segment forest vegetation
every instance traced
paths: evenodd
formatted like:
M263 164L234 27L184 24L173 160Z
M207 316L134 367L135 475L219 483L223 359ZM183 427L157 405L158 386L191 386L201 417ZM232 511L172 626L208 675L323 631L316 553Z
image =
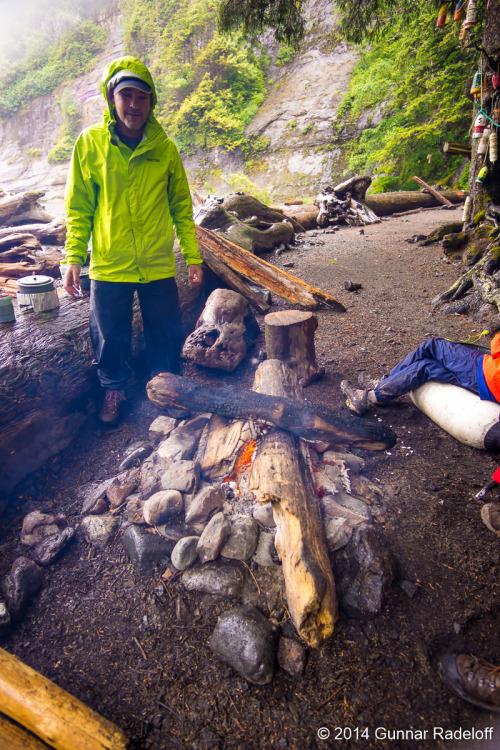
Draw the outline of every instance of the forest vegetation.
M436 28L437 6L422 1L384 0L366 4L355 0L340 0L340 27L336 39L358 44L360 58L333 125L331 146L345 150L349 173L372 172L375 190L414 189L413 174L418 174L427 181L467 185L467 175L461 157L444 157L439 149L444 141L467 141L473 105L466 94L477 65L478 53L473 44L460 44L451 6L445 28ZM230 1L208 0L112 0L108 5L118 5L124 16L126 52L142 57L151 67L158 86L159 101L156 115L182 151L221 149L240 149L247 160L258 157L270 145L262 138L248 139L244 131L265 99L269 83L271 57L260 32L271 24L280 46L274 64L293 65L294 49L304 49L303 2L268 0L238 2L239 19L226 15ZM34 97L51 92L89 67L107 39L96 18L104 3L84 0L63 0L53 26L52 40L49 44L43 24L33 31L22 55L6 66L0 80L0 118L6 118L27 105ZM74 104L62 95L65 147L51 156L55 161L64 160L78 131L79 117ZM356 124L363 113L369 124L360 134ZM250 8L248 17L240 15L246 6ZM39 7L50 0L38 0Z

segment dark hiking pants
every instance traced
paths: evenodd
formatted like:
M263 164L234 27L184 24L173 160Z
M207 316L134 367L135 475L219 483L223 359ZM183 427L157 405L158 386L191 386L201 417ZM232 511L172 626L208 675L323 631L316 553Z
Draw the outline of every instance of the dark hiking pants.
M479 394L478 377L478 371L479 363L483 355L480 351L462 344L451 342L441 338L430 338L405 357L375 389L376 398L378 403L384 403L417 388L430 380L457 385Z
M181 319L177 287L174 277L145 283L91 281L90 306L90 334L98 366L97 371L100 384L107 389L120 390L125 387L130 373L129 360L132 336L132 316L134 292L138 294L143 324L149 378L162 371L171 372L178 372L182 340Z

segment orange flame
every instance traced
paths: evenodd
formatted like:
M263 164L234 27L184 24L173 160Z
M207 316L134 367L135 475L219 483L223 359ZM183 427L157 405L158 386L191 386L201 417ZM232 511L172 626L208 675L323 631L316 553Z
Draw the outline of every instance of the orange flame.
M256 440L252 440L247 443L245 443L242 449L234 471L231 476L227 478L223 481L227 482L236 481L238 473L242 470L245 470L251 467L256 446Z

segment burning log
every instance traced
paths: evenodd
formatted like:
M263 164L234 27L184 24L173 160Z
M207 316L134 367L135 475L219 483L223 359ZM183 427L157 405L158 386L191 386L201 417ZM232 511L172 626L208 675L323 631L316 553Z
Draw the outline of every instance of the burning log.
M322 303L337 311L345 312L344 306L328 294L312 287L299 279L279 269L211 231L197 225L196 234L199 244L201 257L210 266L214 257L248 280L270 290L292 303L308 309L315 309Z
M317 364L314 343L314 333L318 325L317 317L310 312L292 310L268 313L264 319L267 359L272 360L279 360L286 363L297 375L300 385L304 387L310 384L313 380L322 376L325 370Z
M277 526L276 546L282 561L288 606L292 619L299 634L310 647L318 647L331 636L338 616L334 582L325 539L319 500L315 492L311 466L306 446L290 434L279 430L273 430L260 441L250 475L249 489L260 503L272 502L274 518ZM268 360L260 364L254 381L254 389L257 393L280 398L294 396L293 400L302 398L302 390L294 373L284 364L275 360Z
M163 409L174 408L187 409L194 412L208 412L231 418L263 420L306 440L332 443L376 450L384 450L393 446L397 436L389 429L376 422L354 417L338 418L333 411L320 405L312 405L293 398L275 397L249 391L236 392L232 389L227 387L216 388L200 385L188 378L167 373L161 373L147 383L147 395L152 402Z
M121 729L89 708L80 701L3 649L0 649L0 704L3 713L17 722L52 747L62 750L125 750L129 743ZM42 747L40 743L18 745L24 748L33 748ZM14 747L6 744L5 747Z
M194 330L185 341L182 351L183 356L190 361L203 366L232 372L241 362L247 354L247 350L251 345L259 333L259 328L246 300L239 294L230 290L216 289L209 297Z

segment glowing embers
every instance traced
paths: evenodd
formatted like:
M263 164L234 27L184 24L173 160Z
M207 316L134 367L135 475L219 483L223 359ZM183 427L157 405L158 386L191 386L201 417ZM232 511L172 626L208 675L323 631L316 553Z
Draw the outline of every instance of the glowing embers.
M248 475L251 468L255 453L257 440L251 440L243 444L233 473L224 480L224 483L230 483L234 486L235 494L240 496L240 486L245 478L248 483Z

